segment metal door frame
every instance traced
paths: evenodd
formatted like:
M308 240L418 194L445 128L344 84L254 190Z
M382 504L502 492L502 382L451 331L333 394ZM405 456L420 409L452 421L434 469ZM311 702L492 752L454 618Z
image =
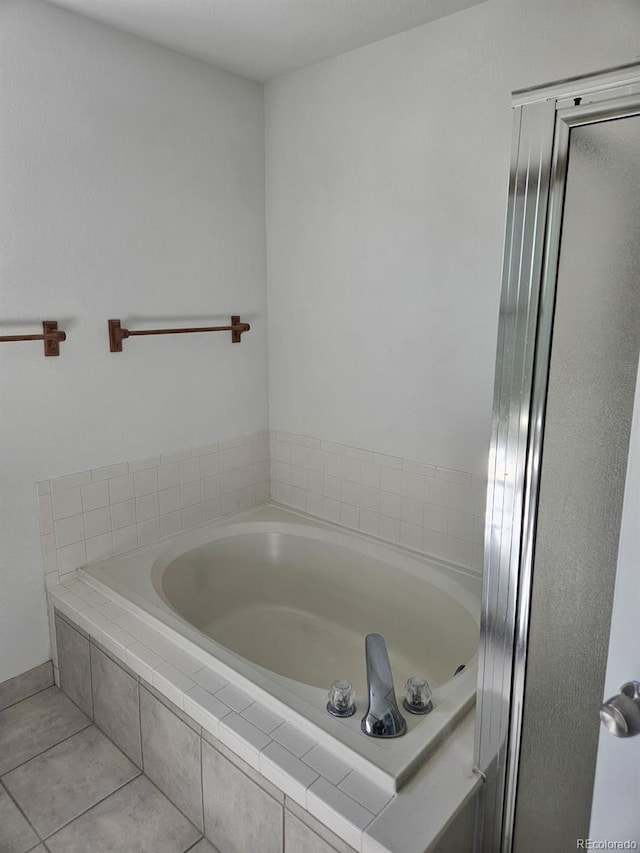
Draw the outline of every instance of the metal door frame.
M526 669L532 574L549 362L570 130L575 126L640 114L640 65L634 64L600 74L513 93L513 134L496 363L485 531L484 573L474 762L485 778L477 830L477 849L491 853L509 853L512 849Z

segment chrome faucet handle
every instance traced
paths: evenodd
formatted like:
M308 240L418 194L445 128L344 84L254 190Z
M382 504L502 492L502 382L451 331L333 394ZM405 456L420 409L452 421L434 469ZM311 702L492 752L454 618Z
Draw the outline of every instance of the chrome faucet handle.
M354 701L354 691L352 685L348 680L340 679L333 682L328 693L327 711L333 716L340 717L348 717L355 714L356 708Z
M369 703L367 711L361 722L361 729L368 736L381 738L398 737L404 734L407 729L406 721L400 711L397 703L389 659L385 642L381 634L370 634L366 636L365 645Z
M433 709L432 692L426 678L414 676L408 679L405 686L405 697L403 703L404 708L412 714L420 715L424 715L428 713Z

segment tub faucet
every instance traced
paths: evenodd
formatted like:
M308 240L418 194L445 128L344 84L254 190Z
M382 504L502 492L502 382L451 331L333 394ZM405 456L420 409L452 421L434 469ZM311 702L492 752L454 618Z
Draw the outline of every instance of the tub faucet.
M406 722L399 709L397 704L389 659L385 642L381 634L368 634L365 640L365 647L369 703L367 711L361 722L361 729L367 736L384 738L402 736L406 731Z

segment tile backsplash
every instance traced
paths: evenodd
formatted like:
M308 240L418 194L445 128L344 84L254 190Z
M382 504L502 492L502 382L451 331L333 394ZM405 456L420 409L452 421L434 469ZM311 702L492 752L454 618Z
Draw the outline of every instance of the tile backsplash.
M211 444L81 472L37 483L37 490L42 556L47 584L55 583L78 567L94 560L120 553L267 500L270 495L269 433L263 431Z
M194 448L75 473L37 483L41 546L46 583L55 583L88 562L121 553L272 498L285 505L477 571L482 571L486 478L471 473L444 468L306 436L267 430Z
M480 572L483 566L483 546L486 491L486 477L470 473L426 464L315 438L271 430L271 494L276 501L337 523Z

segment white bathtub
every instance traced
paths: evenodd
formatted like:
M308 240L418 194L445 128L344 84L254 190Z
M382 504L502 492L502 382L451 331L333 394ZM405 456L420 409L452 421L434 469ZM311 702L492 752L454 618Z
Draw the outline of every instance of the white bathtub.
M348 750L350 761L386 787L398 788L475 700L480 591L480 579L370 538L270 504L197 528L142 549L89 566L80 574L107 593L164 625L171 638L178 632L182 643L225 676L338 752ZM426 675L434 691L434 710L423 718L406 713L408 733L399 739L371 739L360 732L360 721L367 707L364 638L370 632L381 633L387 641L397 694L401 695L409 675ZM348 678L358 691L356 716L339 720L326 713L327 689L335 678ZM465 669L453 678L459 665Z

